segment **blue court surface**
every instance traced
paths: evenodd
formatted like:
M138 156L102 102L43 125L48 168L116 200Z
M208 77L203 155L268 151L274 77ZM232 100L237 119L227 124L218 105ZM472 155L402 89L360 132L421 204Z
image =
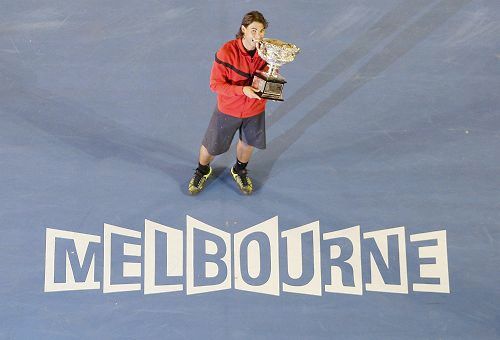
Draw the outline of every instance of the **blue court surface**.
M0 1L0 253L0 339L500 339L500 2L491 0L227 1ZM248 166L256 190L251 196L241 195L228 171L235 160L235 147L212 163L216 174L199 196L187 195L187 184L197 165L198 150L217 98L209 89L209 77L216 50L235 35L244 14L257 8L270 23L265 36L291 42L302 48L296 59L280 69L287 82L284 102L267 102L267 150L256 150Z

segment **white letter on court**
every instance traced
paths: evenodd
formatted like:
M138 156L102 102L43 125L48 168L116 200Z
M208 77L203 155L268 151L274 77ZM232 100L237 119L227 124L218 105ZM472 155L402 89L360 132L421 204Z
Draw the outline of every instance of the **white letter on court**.
M283 283L283 291L287 292L303 294L320 296L322 295L321 278L321 271L320 230L319 221L318 221L292 229L281 232L281 237L286 238L287 246L287 265L288 275L293 279L299 279L303 274L304 268L302 246L302 236L304 233L311 232L313 233L312 242L313 240L312 254L306 254L313 257L313 277L309 282L302 286L294 286Z
M107 224L104 224L104 262L103 293L134 291L141 289L141 283L119 284L111 284L111 257L112 251L111 246L112 234L141 239L141 232ZM123 262L123 277L141 277L141 263ZM136 244L124 243L123 255L141 257L141 245Z
M231 288L231 235L228 233L206 224L187 215L187 232L186 273L186 293L187 295L217 291ZM224 255L220 260L227 266L227 274L225 279L221 283L209 286L194 286L194 249L193 245L194 239L194 230L201 230L216 236L222 240L226 247L226 251ZM216 277L219 273L219 268L216 263L208 262L205 265L205 271L208 277ZM205 243L204 253L213 255L217 254L218 249L216 243L210 241Z
M87 275L84 282L76 282L75 279L73 269L71 265L68 252L65 255L66 277L66 282L58 283L55 282L55 248L56 238L66 239L74 241L76 252L75 256L77 257L80 267L82 267L87 253L88 247L90 243L100 243L101 239L99 236L68 231L46 228L46 245L45 268L45 282L44 291L48 292L78 290L100 289L100 282L94 281L95 267L95 254L93 254Z
M372 291L408 294L407 260L406 255L406 249L405 230L403 226L394 228L364 233L363 235L364 239L373 238L381 254L386 265L389 265L389 254L388 237L392 235L397 235L398 242L399 264L399 274L400 284L386 284L374 259L373 254L370 254L371 283L366 283L366 291Z
M363 295L362 284L361 251L360 226L353 227L323 234L323 240L328 240L340 238L347 238L350 242L352 246L352 253L350 257L346 259L342 259L344 263L348 264L352 269L353 280L354 286L347 286L343 284L343 276L344 274L341 267L334 265L330 267L331 277L331 283L324 286L326 292L346 294ZM342 249L337 245L330 245L330 259L335 260L342 258Z
M279 256L278 233L278 217L275 217L259 224L237 233L234 235L235 279L235 289L279 296L280 291L279 280ZM261 236L265 235L265 239L257 238L265 242L268 241L269 248L267 253L262 254L262 249L257 239L253 239L249 243L242 247L242 244L247 236L250 236L255 233ZM245 281L244 276L248 274L248 279L256 279L260 277L264 268L269 274L268 280L257 285L252 285ZM242 273L241 250L246 251L247 255L246 263L244 265L247 269L246 273ZM270 268L264 267L261 261L261 254L263 259L269 259Z
M436 240L437 244L434 246L425 246L419 247L419 258L435 259L435 264L420 264L420 274L422 278L439 278L439 284L433 284L417 283L413 284L413 290L423 292L450 293L448 265L447 248L446 230L410 235L410 241L412 242L432 240Z
M167 266L166 273L169 276L183 276L183 231L168 227L145 219L144 267L144 294L149 294L180 291L184 288L182 284L163 285L156 285L156 231L163 233L166 237L167 252L165 262Z

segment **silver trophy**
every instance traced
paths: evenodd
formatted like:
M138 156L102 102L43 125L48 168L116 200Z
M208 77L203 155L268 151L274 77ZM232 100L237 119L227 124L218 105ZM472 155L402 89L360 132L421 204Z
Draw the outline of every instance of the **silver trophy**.
M284 77L279 74L279 69L281 66L294 60L297 54L301 50L296 45L276 39L263 38L263 40L257 43L257 50L260 57L268 63L269 68L267 72L257 71L253 79L252 86L260 91L255 93L261 98L279 101L283 101L283 88L286 81Z

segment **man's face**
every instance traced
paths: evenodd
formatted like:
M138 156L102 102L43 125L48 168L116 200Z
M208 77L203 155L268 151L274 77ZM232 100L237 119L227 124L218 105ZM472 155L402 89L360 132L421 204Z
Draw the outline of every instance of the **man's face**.
M265 29L263 24L258 22L253 22L246 27L242 26L241 29L243 33L243 40L244 44L247 49L252 50L256 48L256 43L264 38L265 33Z

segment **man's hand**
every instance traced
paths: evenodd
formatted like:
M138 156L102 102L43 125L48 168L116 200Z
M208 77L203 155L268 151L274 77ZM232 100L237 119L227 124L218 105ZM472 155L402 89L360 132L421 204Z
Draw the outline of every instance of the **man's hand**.
M260 100L262 99L254 92L258 92L258 89L256 89L250 86L247 86L243 87L243 92L248 98Z

